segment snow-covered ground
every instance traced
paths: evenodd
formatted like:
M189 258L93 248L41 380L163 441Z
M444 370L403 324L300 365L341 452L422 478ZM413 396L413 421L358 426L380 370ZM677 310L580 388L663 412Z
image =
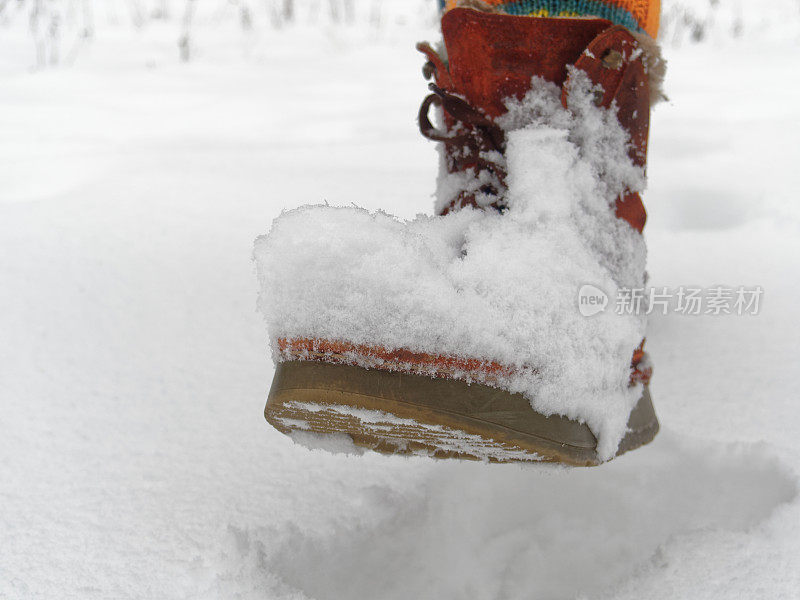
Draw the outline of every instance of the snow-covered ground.
M146 31L100 30L71 66L30 73L27 32L0 31L0 273L0 598L472 598L799 598L800 587L800 401L797 388L800 307L800 169L800 57L797 40L716 42L668 49L670 103L657 107L652 128L648 209L649 268L654 286L763 286L765 295L759 316L651 316L647 345L657 368L651 387L663 430L652 445L598 468L569 470L365 455L358 457L306 450L268 427L261 414L272 374L265 329L255 309L257 285L251 258L253 243L283 208L323 201L385 209L406 219L430 210L437 166L435 149L416 132L415 112L426 91L413 41L433 33L406 27L378 35L367 29L287 28L251 43L234 34L202 37L197 61L179 65L171 32L158 23Z

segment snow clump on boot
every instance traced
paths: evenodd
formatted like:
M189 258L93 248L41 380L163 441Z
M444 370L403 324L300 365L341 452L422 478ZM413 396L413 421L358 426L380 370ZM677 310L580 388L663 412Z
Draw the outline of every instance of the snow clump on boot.
M284 360L278 339L320 339L499 363L505 368L495 381L481 381L478 375L463 372L462 377L523 394L539 413L561 415L586 423L598 439L598 458L612 459L625 432L629 415L642 393L641 385L630 385L631 354L645 336L644 314L616 314L614 302L620 289L644 286L645 247L640 233L614 215L614 202L622 191L642 191L645 173L628 158L629 139L612 110L596 107L589 79L574 71L569 109L562 108L560 88L537 77L524 99L508 101L508 112L497 121L506 132L507 189L504 212L467 208L441 216L402 221L385 213L347 207L307 206L285 212L274 221L271 231L256 241L255 256L260 284L259 308L265 316L276 362ZM578 290L588 283L608 295L607 309L591 317L582 316L578 304Z

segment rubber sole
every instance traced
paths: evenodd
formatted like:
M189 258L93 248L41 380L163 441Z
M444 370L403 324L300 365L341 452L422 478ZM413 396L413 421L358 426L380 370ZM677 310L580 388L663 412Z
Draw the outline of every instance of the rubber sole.
M480 384L338 364L310 361L286 361L278 364L265 410L266 421L285 434L299 431L317 434L347 434L356 445L389 454L422 454L438 458L458 458L498 462L535 461L558 462L576 466L591 466L599 464L596 452L596 439L587 425L559 416L547 417L534 411L523 396ZM659 428L647 385L629 420L629 432L621 442L617 455L644 445L654 438Z

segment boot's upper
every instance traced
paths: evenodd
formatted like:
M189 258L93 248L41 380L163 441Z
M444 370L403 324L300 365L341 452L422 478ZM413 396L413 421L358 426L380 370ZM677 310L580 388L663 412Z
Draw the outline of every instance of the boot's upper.
M601 19L531 19L459 9L450 10L443 19L447 55L443 57L424 45L436 83L422 107L442 106L445 119L438 128L422 113L419 125L428 136L443 142L447 173L472 189L456 191L442 218L420 217L408 222L350 207L312 206L286 212L275 221L269 234L257 240L255 254L261 289L259 305L267 321L275 360L316 360L478 382L526 395L536 413L561 415L587 423L597 437L600 460L613 456L641 392L644 375L639 347L646 327L643 313L615 314L614 301L620 290L644 287L643 217L638 193L642 188L648 111L637 108L648 92L637 41L624 29ZM579 314L577 291L588 282L607 295L607 309L589 318ZM472 210L469 205L498 209Z
M539 77L562 88L562 105L569 107L570 75L577 70L589 77L597 90L596 105L606 108L614 107L618 120L630 136L630 155L635 164L643 168L646 163L650 94L642 47L628 30L603 19L547 18L518 18L456 7L441 18L447 61L425 43L417 47L430 58L427 71L435 76L436 86L423 104L419 118L422 135L444 143L444 168L451 173L470 171L479 183L458 191L453 197L440 202L440 215L465 206L488 206L502 210L506 171L502 161L486 159L494 152L504 153L504 140L493 121L507 112L508 99L521 99L530 88L532 77ZM646 212L637 191L626 190L615 200L616 215L641 233L646 220ZM444 106L446 132L435 132L426 113L433 103Z

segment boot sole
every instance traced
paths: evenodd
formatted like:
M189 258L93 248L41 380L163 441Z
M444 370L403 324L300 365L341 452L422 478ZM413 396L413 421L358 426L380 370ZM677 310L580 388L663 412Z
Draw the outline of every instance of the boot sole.
M265 410L266 420L282 433L307 432L318 434L348 434L356 445L387 454L419 454L440 458L453 458L503 462L558 462L576 466L591 466L599 464L596 452L596 439L587 425L559 416L545 416L534 411L524 396L476 383L468 384L462 381L312 361L288 361L278 363ZM650 442L659 430L648 388L644 385L644 392L628 421L629 431L620 444L617 456Z

